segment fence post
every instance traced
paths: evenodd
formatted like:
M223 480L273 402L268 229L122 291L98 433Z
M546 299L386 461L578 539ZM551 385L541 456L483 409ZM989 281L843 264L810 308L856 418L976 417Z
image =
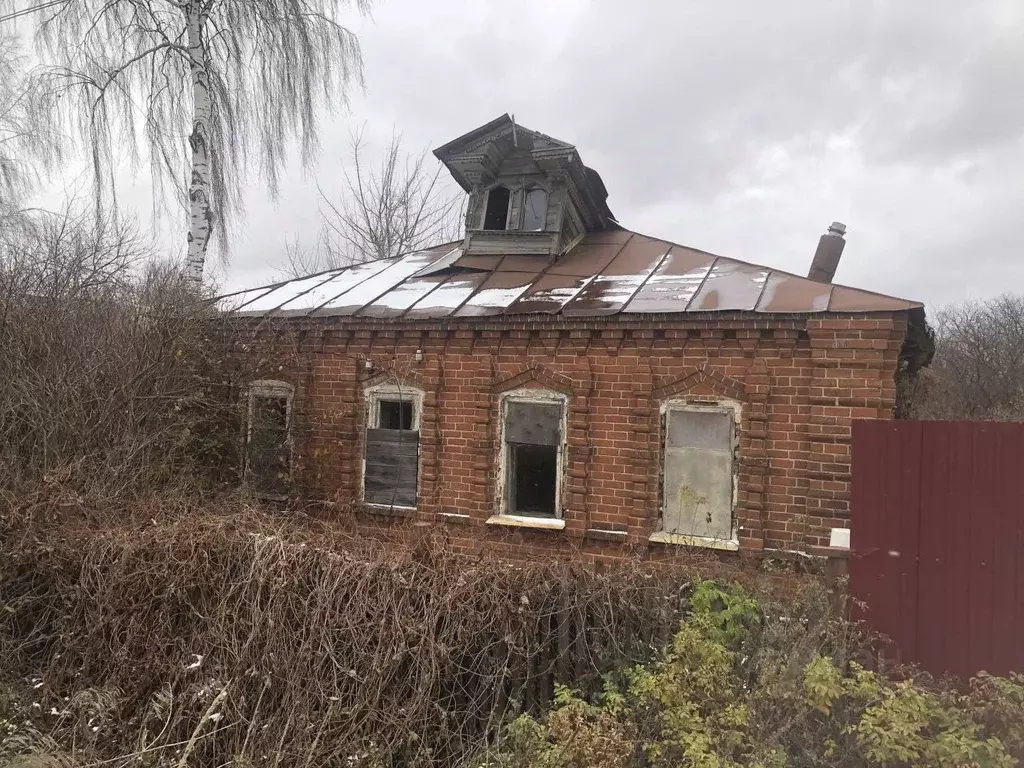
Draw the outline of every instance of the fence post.
M851 554L851 549L844 547L816 546L809 548L811 555L825 559L825 578L830 597L831 607L834 615L838 618L848 619L850 615L849 586L849 561Z

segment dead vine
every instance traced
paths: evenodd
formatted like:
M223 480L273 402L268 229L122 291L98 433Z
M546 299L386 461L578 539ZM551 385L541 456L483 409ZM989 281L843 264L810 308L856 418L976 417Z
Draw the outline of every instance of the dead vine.
M572 563L549 561L521 565L457 558L436 538L412 548L389 547L249 511L220 515L162 509L119 524L83 527L65 522L40 530L13 510L6 512L0 568L0 665L21 676L37 675L38 699L52 737L61 745L74 744L84 763L129 755L111 764L133 765L142 753L172 764L396 765L450 765L496 733L507 717L547 702L556 679L592 689L601 685L601 672L614 664L644 659L674 630L685 607L689 584L678 566L652 570L634 562L600 574ZM69 690L94 693L62 701Z

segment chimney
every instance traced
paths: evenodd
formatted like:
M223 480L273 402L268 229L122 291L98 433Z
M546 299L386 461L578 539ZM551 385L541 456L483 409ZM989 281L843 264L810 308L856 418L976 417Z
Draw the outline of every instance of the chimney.
M833 279L845 246L845 238L846 226L839 222L832 222L827 231L820 239L808 275L809 279L823 283L831 283Z

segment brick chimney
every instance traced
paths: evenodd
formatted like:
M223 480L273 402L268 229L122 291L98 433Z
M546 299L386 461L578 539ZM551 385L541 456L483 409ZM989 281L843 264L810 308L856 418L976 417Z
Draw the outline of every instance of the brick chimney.
M811 266L807 275L809 279L823 283L831 283L833 279L845 246L845 241L844 237L846 230L845 224L838 222L832 222L827 231L820 239Z

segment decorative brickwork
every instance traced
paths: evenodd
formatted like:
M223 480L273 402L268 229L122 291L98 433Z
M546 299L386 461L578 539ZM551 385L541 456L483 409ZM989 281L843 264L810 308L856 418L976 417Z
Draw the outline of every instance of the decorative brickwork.
M389 524L431 526L446 532L471 552L482 547L517 548L533 553L580 548L604 560L636 550L661 552L647 541L660 519L661 406L667 399L702 401L724 398L742 404L736 520L742 549L798 549L827 544L830 528L849 525L851 421L856 418L892 418L895 401L895 374L907 323L905 312L846 315L748 315L733 313L595 318L506 318L426 323L339 319L324 327L302 329L302 343L284 344L283 337L299 338L299 321L268 321L258 333L284 350L273 377L296 384L296 415L304 422L296 432L296 495L332 502L335 513L361 523L360 488L366 386L387 381L411 384L423 390L419 505L414 514ZM565 531L515 531L485 524L496 508L500 393L532 386L568 396L566 473L561 486Z

